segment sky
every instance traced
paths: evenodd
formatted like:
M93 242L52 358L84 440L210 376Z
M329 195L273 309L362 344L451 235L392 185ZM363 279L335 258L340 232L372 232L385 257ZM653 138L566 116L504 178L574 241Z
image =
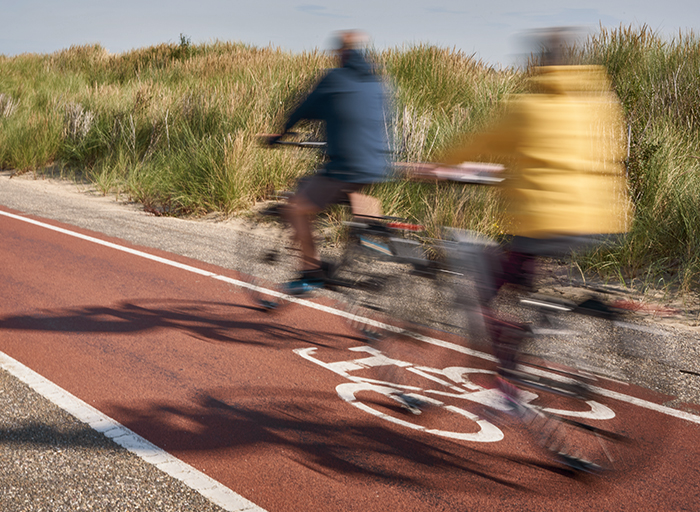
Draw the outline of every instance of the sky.
M49 53L76 45L99 43L111 53L121 53L132 49L164 43L178 43L182 34L195 43L222 41L238 41L257 46L273 46L296 52L315 49L329 49L331 32L344 29L361 29L369 33L377 49L423 43L459 49L492 65L510 66L523 54L522 35L534 29L556 26L573 26L595 31L599 27L640 26L645 24L662 36L668 37L692 30L700 36L700 0L589 0L585 2L565 0L481 0L358 0L341 2L337 0L147 0L0 0L0 54L11 56L23 53Z

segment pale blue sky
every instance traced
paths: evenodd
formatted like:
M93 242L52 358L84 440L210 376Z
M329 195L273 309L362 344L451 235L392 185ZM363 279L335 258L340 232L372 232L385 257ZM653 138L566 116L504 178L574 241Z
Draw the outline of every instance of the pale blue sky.
M551 26L611 27L646 24L664 36L692 29L700 35L700 0L590 0L586 3L563 0L534 0L529 3L517 0L466 1L444 0L356 0L351 2L308 0L189 0L0 0L0 54L11 55L27 52L51 52L77 44L99 43L113 54L164 42L178 42L181 32L197 43L217 40L240 41L259 46L275 45L294 51L328 47L328 35L337 29L359 28L369 32L378 48L422 42L457 48L493 64L511 65L519 51L518 36L527 30Z

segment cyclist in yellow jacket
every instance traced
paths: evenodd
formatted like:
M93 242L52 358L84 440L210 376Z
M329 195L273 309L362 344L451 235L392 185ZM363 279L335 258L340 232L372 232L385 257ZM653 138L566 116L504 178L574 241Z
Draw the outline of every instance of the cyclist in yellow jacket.
M554 59L550 51L546 65L536 69L530 81L530 93L515 96L509 103L506 115L494 128L452 148L438 160L444 164L457 165L463 162L486 161L501 163L506 167L506 178L500 185L505 205L505 232L511 236L498 258L490 255L489 260L498 262L492 276L485 277L479 285L481 302L486 305L504 284L531 286L537 256L559 255L629 231L632 214L623 162L626 155L626 134L621 106L612 90L610 81L602 67L551 65ZM526 327L505 319L487 307L487 327L502 369L513 369L519 343ZM499 381L501 388L508 397L518 392L504 380Z
M497 127L446 153L440 160L443 164L456 165L462 162L487 159L505 164L507 169L502 191L506 204L506 229L509 234L528 239L543 240L565 236L582 236L623 233L628 232L631 211L623 162L626 154L625 133L621 108L610 88L610 83L603 68L596 66L545 66L539 68L531 81L533 93L516 96L510 103L508 113Z

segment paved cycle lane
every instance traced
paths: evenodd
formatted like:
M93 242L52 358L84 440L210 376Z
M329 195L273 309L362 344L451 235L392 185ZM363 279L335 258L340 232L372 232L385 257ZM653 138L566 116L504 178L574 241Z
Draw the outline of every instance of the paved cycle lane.
M126 427L266 510L468 510L476 508L534 510L649 508L691 509L698 497L698 471L694 462L700 431L697 424L639 404L664 404L670 398L609 381L611 409L648 454L632 471L606 477L575 478L541 454L517 428L502 428L503 440L485 442L457 436L436 435L435 431L478 435L480 426L456 412L443 418L431 417L430 411L418 418L371 396L362 401L362 390L348 388L361 373L355 361L374 357L341 315L334 314L332 303L295 304L272 315L259 310L235 281L241 277L232 271L158 251L141 249L63 224L64 232L52 230L55 222L31 224L20 218L3 216L0 222L3 297L11 297L0 309L0 350ZM440 348L466 367L488 373L494 365L482 352L457 351L448 345ZM397 360L420 359L430 344L424 339L413 342ZM417 425L415 429L358 407L359 403ZM115 244L105 245L70 233L77 233ZM632 396L641 402L618 400L619 396ZM383 366L405 370L405 365L373 365Z

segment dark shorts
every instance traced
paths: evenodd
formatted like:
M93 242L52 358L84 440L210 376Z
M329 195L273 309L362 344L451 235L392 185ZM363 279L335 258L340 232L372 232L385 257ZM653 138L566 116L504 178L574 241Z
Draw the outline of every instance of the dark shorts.
M327 176L316 174L300 180L296 193L309 201L321 210L331 205L340 204L349 204L348 194L359 191L367 185L360 183L350 183L327 177Z

